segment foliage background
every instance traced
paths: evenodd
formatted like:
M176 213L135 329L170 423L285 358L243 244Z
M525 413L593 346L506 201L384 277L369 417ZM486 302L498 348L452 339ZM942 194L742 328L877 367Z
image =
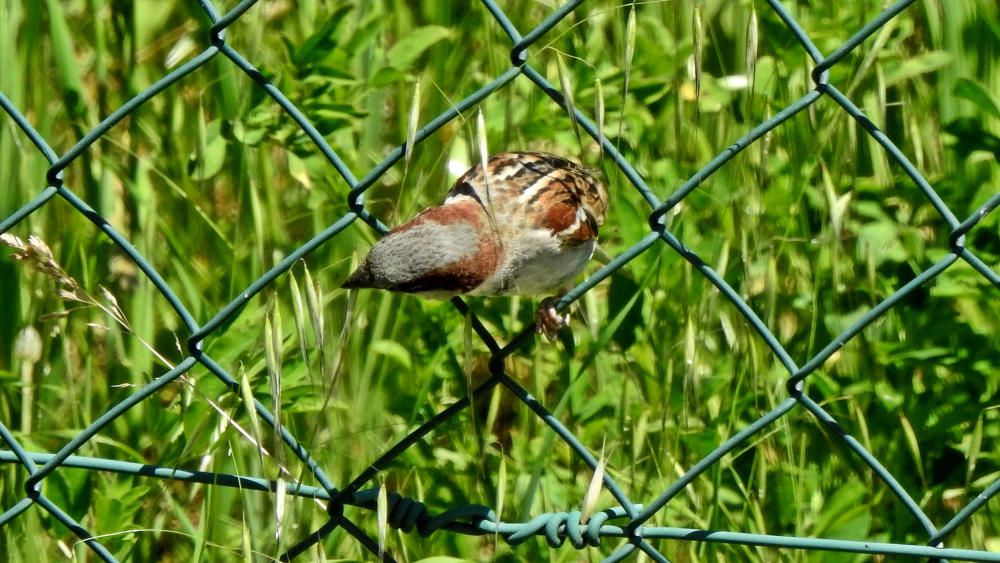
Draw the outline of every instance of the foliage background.
M66 182L153 262L198 320L205 320L289 252L346 212L347 186L273 102L227 60L220 57L141 107L66 169ZM917 189L844 112L823 99L712 175L670 215L671 229L743 295L797 361L810 357L864 312L948 252L948 229ZM594 452L605 451L609 470L634 499L651 499L721 442L786 398L784 369L719 293L674 252L659 244L584 296L574 311L573 335L554 346L531 341L508 368ZM280 404L281 422L303 440L336 484L350 478L416 425L463 395L486 374L485 355L451 304L375 292L348 294L337 287L376 236L359 221L269 288L205 348L233 373L246 375L258 400ZM569 83L576 106L593 116L600 97L606 109L605 132L662 199L732 141L810 89L810 64L787 30L762 2L677 0L636 4L634 37L627 33L630 3L587 2L528 53L530 60L553 84ZM892 471L934 522L943 523L1000 474L998 303L994 288L961 261L856 337L806 381L811 394ZM473 2L334 2L276 0L257 4L228 31L227 39L302 109L358 177L404 141L414 100L426 120L509 68L509 43L481 5ZM31 451L55 451L107 408L184 357L182 324L152 286L94 225L58 198L13 229L17 236L39 235L86 297L63 300L53 279L1 253L0 418ZM832 70L832 79L901 147L961 218L997 192L1000 149L1000 9L988 0L922 1L915 4ZM0 6L0 89L58 151L63 151L121 104L204 47L207 22L196 3L171 0L1 1ZM778 534L923 543L923 531L879 481L808 414L798 409L699 478L654 519L652 524ZM91 529L122 559L183 561L275 556L327 517L316 503L292 499L278 522L272 495L64 469L46 479L46 493ZM592 472L528 410L501 391L429 436L379 477L388 489L423 500L436 512L465 502L499 506L506 521L525 521L542 512L579 508ZM186 468L277 476L279 463L298 476L303 470L263 431L266 459L233 425L252 426L243 403L200 367L189 378L136 407L81 450L81 454ZM481 103L490 150L551 150L604 169L613 200L601 247L613 257L646 235L648 208L626 180L542 93L521 78ZM390 226L439 201L474 145L476 119L469 113L420 145L368 192L368 208ZM500 541L439 533L427 538L395 533L388 547L404 561L445 553L473 560L596 560L613 548L551 550L539 539L513 549ZM47 164L7 118L0 133L0 218L42 191ZM37 509L0 530L12 561L91 558L70 533ZM828 53L884 7L880 0L847 3L788 3L820 49ZM864 557L678 542L661 548L672 561L848 561ZM535 302L516 299L472 300L471 307L503 342L531 322ZM1000 548L1000 512L994 499L951 538L949 547ZM972 232L968 243L994 269L1000 262L997 213ZM501 2L519 29L530 29L554 9L553 1ZM315 553L334 559L372 558L338 530ZM22 497L23 469L0 467L0 507ZM280 334L280 395L264 344ZM40 335L40 355L17 349L33 331ZM356 516L374 534L375 516ZM309 314L296 316L297 298Z

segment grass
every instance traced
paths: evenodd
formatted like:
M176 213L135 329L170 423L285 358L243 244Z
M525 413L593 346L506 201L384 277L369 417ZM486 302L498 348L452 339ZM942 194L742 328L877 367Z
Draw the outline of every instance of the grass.
M235 394L201 366L129 411L79 450L82 455L315 483L247 404L258 399L304 444L336 485L349 481L392 445L487 377L487 352L451 304L377 292L346 293L337 287L377 235L359 220L280 277L205 341L205 352L244 385ZM136 110L69 165L64 181L148 259L200 324L206 322L266 271L347 212L347 184L270 97L220 56ZM667 215L671 231L735 288L801 366L865 312L947 254L949 229L911 181L839 106L824 98L734 158ZM507 361L508 371L577 436L636 502L649 502L715 447L785 400L787 371L732 305L690 263L658 243L583 296L573 312L573 335L554 346L531 340ZM637 4L617 3L585 3L528 51L529 63L591 117L603 106L605 136L625 155L661 200L745 132L811 90L810 66L790 33L764 2L678 1ZM860 333L806 379L806 391L891 472L939 526L1000 476L997 450L1000 330L995 288L961 260ZM509 68L509 41L480 4L459 2L302 2L260 2L227 31L227 40L305 113L357 178L410 138L414 99L424 124ZM53 452L116 403L184 359L185 325L138 267L86 218L57 197L10 231L25 241L34 233L88 301L61 298L53 273L1 254L0 385L0 420L29 451ZM927 2L913 5L831 70L831 79L904 151L961 220L998 191L1000 13L990 1ZM196 3L178 1L0 3L0 89L60 154L124 102L208 46L205 18ZM652 519L654 525L925 544L923 528L828 428L799 407L711 467ZM311 501L235 489L61 468L44 480L44 492L124 560L268 560L326 521L324 508ZM434 515L467 502L501 508L504 521L524 522L544 512L581 509L594 472L510 393L498 390L418 442L368 485L423 501ZM616 257L647 235L649 207L632 185L540 90L522 76L420 143L366 193L366 209L389 226L440 200L451 180L447 162L474 160L479 110L491 152L525 148L555 151L604 170L613 201L601 242L603 253ZM608 539L597 549L550 548L539 538L512 548L499 539L438 532L426 538L388 529L384 549L404 562L446 554L470 560L599 560L617 545ZM35 507L0 529L12 561L94 558L62 525ZM42 191L48 163L7 118L0 139L0 219ZM792 6L794 15L825 54L883 9L883 1ZM867 557L716 544L654 542L673 561L855 561ZM502 343L532 322L534 301L470 299L471 309ZM949 537L947 546L1000 550L1000 514L994 499ZM972 230L965 243L996 272L1000 260L997 213ZM362 560L375 557L338 529L303 559ZM504 2L517 29L526 32L551 12L553 2ZM23 498L24 469L0 467L0 508ZM387 532L377 510L347 512L373 539ZM615 503L606 490L593 501L598 511Z

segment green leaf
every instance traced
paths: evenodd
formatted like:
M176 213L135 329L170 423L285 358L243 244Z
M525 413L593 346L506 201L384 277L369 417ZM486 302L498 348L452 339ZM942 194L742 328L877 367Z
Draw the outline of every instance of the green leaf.
M1000 104L994 96L979 82L968 78L959 78L956 82L954 89L955 96L971 102L979 109L990 116L996 118L1000 118Z
M398 69L406 69L429 48L439 41L450 38L454 35L454 31L442 26L425 26L414 30L404 37L390 49L387 55L388 61L391 66Z
M813 533L817 536L858 539L866 536L870 522L869 505L864 500L867 494L865 487L856 482L848 482L834 493L823 505Z
M406 78L406 74L396 68L388 67L383 67L376 71L368 83L371 88L381 88L395 83L404 81Z
M973 432L970 438L969 450L966 456L967 462L966 483L970 483L973 479L978 457L982 450L983 438L983 416L979 416L976 420Z
M75 470L77 471L56 471L45 478L43 491L47 498L60 507L73 518L79 520L86 514L91 501L93 473Z
M346 13L354 8L349 5L344 5L330 14L326 21L310 36L304 42L297 50L286 40L286 47L291 53L291 59L295 66L301 66L316 63L326 58L337 46L341 38L339 33L341 24L347 21Z
M908 256L897 235L899 231L898 227L889 222L867 223L858 230L858 248L864 258L869 252L877 265L886 261L898 263L904 262Z
M120 531L134 527L136 520L135 516L141 510L144 497L150 493L150 487L129 482L116 480L107 484L104 488L101 495L96 496L94 500L94 514L98 515L101 529L112 531Z
M267 134L267 130L263 128L250 126L241 119L238 119L233 122L232 135L234 139L245 145L255 146L261 143Z
M378 354L387 356L406 369L412 369L412 361L409 351L397 342L386 340L380 340L372 343L369 350L374 354Z
M81 69L76 58L73 42L73 33L62 9L62 3L55 0L48 0L47 4L52 54L55 64L59 87L64 91L67 110L71 116L77 117L85 113L85 107L83 97L83 86L79 74Z
M902 63L887 70L885 77L886 86L892 86L900 82L908 80L924 74L932 73L953 63L954 57L951 53L943 51L931 51L921 55L905 59Z
M209 180L221 171L225 161L227 142L221 133L221 123L218 119L208 124L204 133L205 139L204 145L198 150L190 155L188 165L188 172L192 180L198 182Z
M909 451L912 456L912 462L922 483L926 485L927 481L923 469L923 465L919 439L913 427L906 415L900 414L899 418L905 441Z

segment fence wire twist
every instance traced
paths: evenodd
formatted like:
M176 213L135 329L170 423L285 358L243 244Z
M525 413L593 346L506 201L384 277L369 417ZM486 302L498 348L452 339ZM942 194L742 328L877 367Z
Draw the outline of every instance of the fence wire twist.
M714 449L655 498L639 505L604 471L603 483L620 505L581 522L580 511L546 513L526 522L503 522L486 506L465 505L434 515L420 502L392 493L389 499L389 522L393 527L426 535L442 529L461 534L497 534L513 545L541 535L554 548L568 540L577 549L600 545L603 537L625 539L605 560L618 562L639 550L655 561L667 561L652 540L668 539L814 550L1000 562L1000 554L943 547L946 538L1000 490L998 479L940 527L934 524L894 476L803 389L803 381L856 335L907 296L961 260L979 272L994 288L1000 288L1000 277L966 245L966 235L1000 204L999 192L966 219L957 217L899 148L842 92L828 81L830 69L916 0L898 0L830 54L824 56L779 0L767 0L768 5L792 33L813 63L811 91L737 140L661 201L627 160L598 131L593 120L572 105L531 65L527 51L583 2L569 1L524 35L493 0L481 1L509 38L511 68L419 129L413 140L418 143L513 80L529 80L564 111L575 113L575 120L604 150L649 205L649 233L559 300L561 310L630 261L662 242L693 265L736 308L787 371L787 399ZM270 492L284 486L288 494L328 501L329 522L288 549L282 559L294 558L339 527L372 552L379 553L378 544L344 512L345 505L375 509L377 488L366 488L378 472L437 427L471 405L473 400L500 385L525 404L594 470L599 461L553 414L505 371L503 361L534 335L529 327L505 345L497 341L458 298L453 301L460 313L470 315L473 329L491 353L490 377L469 396L458 400L405 437L348 482L339 486L330 480L301 443L285 428L280 429L285 446L307 466L319 487L221 473L192 471L74 455L81 447L117 418L200 363L238 395L241 385L202 348L209 337L221 334L241 308L295 263L359 219L383 234L388 228L365 208L364 193L404 156L404 145L396 148L358 180L305 115L249 61L226 42L226 29L253 7L257 0L244 0L227 13L220 14L211 0L198 1L212 23L209 33L211 46L131 99L60 156L1 91L0 105L50 163L43 192L0 222L2 234L58 196L73 206L124 251L170 304L188 330L187 358L107 411L55 453L29 453L0 421L0 435L9 449L0 451L0 461L21 464L29 475L24 484L25 497L0 514L0 528L36 505L65 525L104 561L115 561L113 554L93 535L42 492L43 480L59 467L71 467ZM296 122L349 186L349 211L242 291L207 322L199 323L157 271L114 227L64 184L62 172L95 142L137 108L221 54L244 72ZM729 284L669 230L664 216L705 180L755 141L826 96L856 120L916 185L950 229L948 254L874 306L800 367L767 326ZM878 477L926 532L926 544L920 545L781 536L645 525L676 496L714 463L798 407L806 410L827 426ZM275 418L263 404L255 400L256 413L271 426Z

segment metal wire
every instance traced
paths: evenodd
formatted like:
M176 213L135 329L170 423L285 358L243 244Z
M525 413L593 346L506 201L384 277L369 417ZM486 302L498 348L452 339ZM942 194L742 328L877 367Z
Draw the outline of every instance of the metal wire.
M649 204L649 233L567 294L557 304L562 309L641 254L663 243L678 253L725 296L788 372L786 400L723 442L646 505L636 504L607 472L603 473L604 485L620 505L582 521L579 511L542 514L528 522L501 522L489 507L475 505L459 506L435 515L419 501L390 494L390 525L425 536L440 530L473 535L496 534L513 546L539 535L555 548L568 542L579 550L600 545L605 537L628 540L605 559L618 562L640 550L655 561L665 561L654 540L667 539L795 549L1000 562L1000 554L943 547L947 537L1000 490L998 479L939 529L874 454L837 424L837 420L805 392L802 382L856 335L916 289L927 284L958 261L964 261L998 289L1000 278L965 244L965 235L1000 205L1000 192L990 198L978 211L963 219L956 216L920 172L850 99L829 82L827 71L915 1L901 0L891 5L826 57L779 0L766 0L812 61L814 89L732 143L661 202L632 165L578 108L568 107L561 93L532 67L528 51L583 1L568 1L527 34L522 34L493 0L482 0L482 4L509 37L511 66L492 81L416 131L414 142L422 141L464 112L517 79L530 81L592 136ZM360 219L384 234L388 228L366 211L363 194L404 155L404 145L396 148L358 180L304 114L248 60L226 42L225 29L247 13L257 0L244 0L227 13L221 15L210 0L198 0L211 24L208 48L131 99L59 156L12 102L0 92L0 106L50 164L44 191L0 222L0 232L6 232L58 196L91 221L125 252L173 308L191 335L186 341L188 356L175 367L117 403L55 453L30 453L0 421L0 437L9 449L0 450L0 462L20 464L29 475L24 484L24 497L0 513L1 527L33 507L46 511L84 541L105 562L116 559L100 541L43 493L42 483L56 468L69 467L272 493L282 486L287 494L327 501L329 522L291 547L282 558L291 560L338 527L377 554L377 543L343 512L346 505L375 510L377 489L369 487L376 474L432 430L470 406L473 399L500 386L525 404L592 469L599 461L562 422L505 371L503 362L533 336L529 328L505 345L499 343L458 298L454 302L460 312L470 316L474 331L491 352L490 377L468 397L462 398L414 430L345 484L335 485L296 437L283 428L280 439L306 466L319 487L220 473L190 471L76 455L81 447L121 415L200 364L238 395L241 389L235 378L203 349L204 340L221 333L242 307L301 259ZM199 322L155 268L111 224L63 184L63 171L134 110L221 55L246 74L290 116L351 189L347 198L350 211L286 257L205 322ZM776 128L823 98L829 98L860 124L912 180L951 230L947 254L872 308L800 367L740 294L668 229L664 216L730 160ZM796 409L805 409L836 433L850 451L877 476L926 532L926 545L794 537L645 525L679 493L719 460ZM255 402L256 413L270 425L275 419L263 403Z

